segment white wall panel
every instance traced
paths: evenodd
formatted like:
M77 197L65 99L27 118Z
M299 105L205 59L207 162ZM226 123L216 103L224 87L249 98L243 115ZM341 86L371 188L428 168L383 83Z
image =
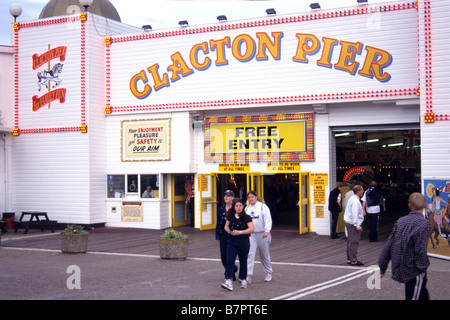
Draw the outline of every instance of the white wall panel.
M0 73L0 94L2 98L0 101L0 110L2 114L0 121L1 122L0 126L9 128L13 128L14 124L14 108L12 107L14 104L14 97L11 93L13 92L14 88L13 73L14 75L13 60L13 48L5 46L0 46L0 63L3 72Z
M13 192L14 209L18 214L24 210L43 210L49 213L50 218L62 223L72 223L93 224L106 222L106 160L105 91L105 69L104 36L134 31L138 29L89 14L85 31L85 88L81 84L82 58L82 42L81 23L78 15L70 16L68 22L50 19L41 20L37 23L31 22L24 24L19 31L19 95L18 126L21 130L32 129L68 127L79 127L84 117L88 128L88 133L72 132L22 134L14 139L13 155L14 167ZM63 81L59 87L67 89L66 99L63 104L58 101L51 103L51 107L45 106L34 112L31 107L31 96L36 95L42 96L48 89L39 91L36 83L37 73L48 69L48 63L36 70L32 68L32 55L47 52L50 44L51 49L60 46L68 47L65 62L55 58L50 61L51 66L59 62L64 64L63 71L59 76ZM85 90L85 113L82 112L82 89Z
M330 167L331 167L330 143L329 124L328 124L330 115L326 114L314 114L314 134L315 162L301 162L301 170L305 172L316 173L328 173L329 181L331 178ZM311 183L309 191L311 227L312 231L322 235L330 235L330 217L328 209L328 204L323 205L324 207L324 218L316 218L316 205L314 203L314 187ZM332 190L332 186L329 184L325 191L326 196L326 200L328 200L328 193ZM334 182L330 181L331 185Z
M375 125L409 123L419 123L420 119L419 99L413 99L408 105L397 105L395 101L385 103L359 102L336 104L328 108L330 115L329 125L333 127L340 126L352 126Z
M419 0L419 16L421 35L420 41L421 55L421 113L422 179L450 179L450 173L450 134L450 108L449 104L450 94L450 75L448 71L448 54L449 48L448 36L450 29L450 23L448 19L450 12L450 2L442 0L436 1ZM428 112L433 112L437 118L442 115L442 120L437 120L433 123L424 123L425 115ZM427 25L432 29L429 38L427 35ZM427 53L431 53L432 61L427 58ZM428 83L430 92L426 90ZM427 70L432 72L427 74Z
M106 123L106 142L107 156L106 169L108 174L146 173L190 173L192 142L191 138L192 126L188 111L179 113L141 114L134 114L131 116L108 116ZM161 118L171 118L171 159L168 161L145 161L123 162L121 159L121 121L127 120L160 119Z
M18 214L25 210L40 210L48 212L51 219L64 223L90 223L88 202L90 195L89 177L88 166L89 152L87 146L87 136L80 137L80 133L56 133L50 134L22 135L14 138L13 153L13 160L15 169L13 173L13 185L14 211Z

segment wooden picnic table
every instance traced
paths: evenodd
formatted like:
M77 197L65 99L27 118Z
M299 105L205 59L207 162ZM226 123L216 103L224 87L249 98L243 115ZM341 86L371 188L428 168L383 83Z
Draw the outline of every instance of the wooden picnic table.
M48 226L49 229L53 232L55 232L53 226L56 222L49 219L47 212L37 211L26 211L22 212L20 217L18 221L13 222L15 226L14 228L14 232L17 232L18 229L22 227L26 227L25 228L24 234L28 233L30 226L34 225L38 225L41 227L41 231L45 230L44 229L44 226ZM24 216L30 216L29 220L23 221Z

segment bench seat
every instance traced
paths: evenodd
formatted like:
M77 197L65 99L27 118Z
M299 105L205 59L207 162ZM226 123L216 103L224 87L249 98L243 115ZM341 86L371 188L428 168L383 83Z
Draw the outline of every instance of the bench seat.
M45 227L50 227L51 231L54 232L54 228L58 221L54 220L44 220L36 221L32 220L34 221L13 221L14 227L14 233L15 231L16 233L19 228L26 228L25 233L27 232L29 228L33 228L38 227L43 231Z

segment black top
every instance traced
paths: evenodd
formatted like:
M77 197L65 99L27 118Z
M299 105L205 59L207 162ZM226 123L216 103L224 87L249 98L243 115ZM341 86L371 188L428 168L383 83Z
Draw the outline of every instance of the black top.
M340 212L341 210L341 209L337 202L338 197L341 192L338 188L334 188L330 193L328 201L328 210L331 212Z
M226 221L226 217L227 213L225 209L225 204L219 208L217 212L216 227L216 240L219 240L221 235L225 234L226 236L226 231L225 233L224 228Z
M244 214L241 218L236 218L234 214L230 221L229 219L229 228L231 231L236 230L240 231L248 229L248 222L252 222L252 218L247 214ZM241 235L233 236L229 236L233 239L240 239L249 238L251 234L243 234Z

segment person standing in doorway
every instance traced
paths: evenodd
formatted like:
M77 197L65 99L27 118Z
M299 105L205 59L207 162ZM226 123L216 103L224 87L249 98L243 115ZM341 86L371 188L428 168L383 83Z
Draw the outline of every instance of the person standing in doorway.
M357 183L355 181L351 181L349 186L350 188L345 194L343 201L342 211L343 209L344 213L349 199L354 195L353 189L354 187Z
M232 207L228 212L224 229L229 235L227 244L225 281L222 285L223 288L232 291L233 289L233 284L232 279L235 272L235 261L237 256L239 259L239 279L241 282L241 288L247 288L247 283L246 279L247 275L247 260L250 247L250 243L249 239L250 235L254 230L254 225L250 216L245 213L243 201L236 197L233 201Z
M330 233L331 239L335 239L339 238L337 235L336 231L337 225L339 219L339 215L342 209L341 201L342 199L341 190L343 186L342 182L338 182L335 187L330 193L328 201L328 210L330 211L332 220L331 225L331 231Z
M361 266L365 264L357 260L357 253L362 230L361 226L364 220L363 210L360 198L364 195L364 190L362 186L356 185L353 189L354 195L350 198L344 213L344 219L347 235L347 264L357 266Z
M431 227L430 223L424 216L422 212L426 205L425 197L419 193L414 193L409 196L408 206L411 210L408 215L399 219L395 224L393 230L384 246L379 259L378 264L380 268L380 276L383 277L390 261L392 269L392 279L398 282L405 284L405 300L429 300L429 294L426 288L427 279L426 272L430 264L427 253L428 239L430 235Z
M227 246L227 242L229 237L228 233L224 229L227 220L226 219L228 212L232 207L233 201L235 199L235 195L233 191L227 190L224 195L224 204L219 208L217 212L216 227L216 238L219 242L220 250L220 254L221 260L226 272L226 267L227 259L226 261ZM234 269L236 274L237 266L235 265ZM235 276L233 276L233 281L235 280Z
M381 210L380 208L382 207L384 212L386 211L385 200L381 192L377 187L377 181L370 181L370 187L364 194L362 198L363 214L368 216L370 228L369 235L369 242L377 242L378 228L379 218Z
M269 248L271 241L271 236L270 232L272 227L272 219L268 206L258 201L258 197L255 191L250 190L247 195L247 200L249 201L249 205L245 209L246 212L252 219L255 229L254 233L251 234L250 241L250 250L248 258L248 268L247 283L250 284L252 280L256 250L258 249L263 270L265 273L265 277L264 281L268 282L272 280L273 268L272 270Z
M190 215L190 226L193 227L195 226L195 209L194 190L194 186L193 177L189 176L187 176L185 186L186 200L185 202L189 209Z

